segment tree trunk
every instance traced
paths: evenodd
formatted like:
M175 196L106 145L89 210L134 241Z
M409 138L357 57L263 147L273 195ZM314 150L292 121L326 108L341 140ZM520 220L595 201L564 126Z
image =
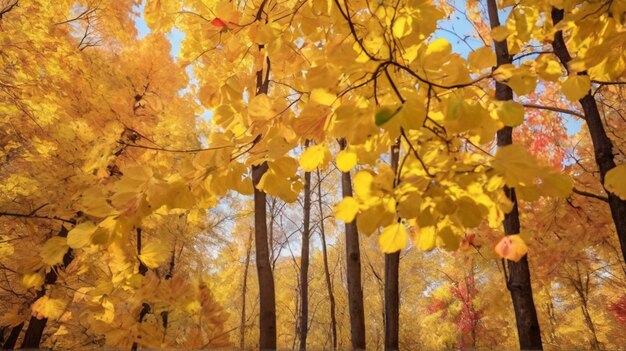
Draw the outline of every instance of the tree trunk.
M507 287L511 294L515 313L520 349L542 349L541 335L536 310L534 304L527 256L516 262L507 260L508 276ZM520 234L520 224L517 200L514 188L505 187L504 191L513 204L513 210L504 216L504 230L506 235ZM511 57L508 52L506 41L494 42L497 59L497 66L511 63ZM497 145L500 147L512 144L512 127L505 127L497 132ZM514 99L511 88L500 82L496 82L496 99L503 101ZM491 28L495 28L500 25L496 0L488 0L488 10Z
M40 348L41 339L48 320L47 318L38 319L34 316L31 316L21 347L23 349L36 349ZM42 297L46 294L45 285L49 285L55 284L58 278L57 271L63 267L67 267L73 260L73 251L70 247L63 257L63 263L55 267L46 274L44 282L46 284L36 293L36 298L38 299ZM67 237L68 231L65 227L62 226L58 236L63 237Z
M266 161L259 165L253 165L251 170L254 189L254 207L255 241L256 262L259 290L259 348L262 350L271 350L276 349L276 322L275 291L272 266L270 259L270 249L268 243L267 210L266 194L262 191L258 189L258 185L264 173L268 170L268 165ZM269 57L266 57L266 69L261 68L256 71L256 95L264 94L268 94L269 88L271 63ZM258 21L261 17L266 2L262 2L256 17ZM254 144L261 140L262 136L260 133L255 139ZM261 43L258 47L260 52L264 49L264 45Z
M10 350L14 349L20 334L23 328L24 324L23 322L16 326L11 329L11 333L7 339L4 343L2 347L3 350Z
M300 323L300 343L299 350L306 350L306 345L308 329L308 280L309 258L310 215L311 209L311 172L305 172L304 179L304 192L303 215L303 225L301 254L300 275L301 286L300 291L301 296ZM308 146L308 141L306 141L304 146Z
M597 333L595 327L588 309L588 305L585 298L580 295L581 308L582 312L585 319L585 322L591 334L590 342L592 349L597 350L601 349L600 344L597 337Z
M256 263L259 288L260 307L259 316L259 348L263 350L276 349L276 322L275 299L275 292L273 276L269 255L267 224L266 194L262 191L257 189L258 184L262 176L268 170L268 165L264 162L263 164L252 167L252 172L253 182L255 186L254 193L255 239Z
M356 350L364 350L366 346L363 295L361 280L361 269L360 252L358 231L355 219L354 221L345 224L346 238L346 257L348 296L350 320L352 348ZM342 197L352 196L352 191L351 176L349 172L342 173ZM340 146L343 151L347 144L343 138L340 142Z
M142 245L142 229L137 227L136 232L136 247L138 256L141 255ZM141 324L146 315L150 312L150 307L148 303L143 303L140 312L138 319L138 322ZM139 268L138 270L140 275L145 276L149 268L140 260L139 264ZM131 347L131 351L136 351L138 347L136 340Z
M591 347L595 350L601 349L598 339L596 329L590 314L589 311L588 301L589 293L589 287L590 277L587 271L584 282L580 269L580 265L578 261L576 261L576 274L575 278L570 275L569 279L577 293L579 299L581 310L585 319L585 323L591 335L590 342Z
M600 177L601 185L604 186L604 180L607 173L612 169L616 167L613 151L613 145L604 128L597 104L590 91L579 101L583 109L586 123L589 130L594 150L594 155L596 163L600 172ZM626 261L626 200L622 200L616 195L610 192L605 189L608 196L610 210L619 240L622 253L622 258ZM564 40L562 31L557 31L555 35L552 45L554 52L561 62L563 66L567 69L571 57ZM558 23L563 19L564 11L553 7L551 15L554 25ZM581 72L582 75L587 75L587 72Z
M246 256L243 276L242 291L242 308L240 324L239 350L243 350L245 349L246 311L246 304L247 284L247 280L250 260L252 247L252 231L250 231L247 244L247 251Z
M399 273L400 251L389 254L385 254L385 277L384 296L385 314L384 318L385 326L385 350L399 350ZM399 140L391 147L391 166L395 175L398 171L399 151ZM395 179L394 186L395 188Z
M321 187L322 181L321 175L319 169L317 170L318 190L318 200L320 223L320 235L322 243L322 250L326 284L329 298L331 322L332 340L333 350L337 350L337 326L335 310L336 309L335 300L329 266L324 223L324 216Z
M165 276L165 280L170 280L173 276L175 265L176 243L174 243L174 245L172 253L170 257L169 267L168 271ZM164 311L162 312L161 313L162 321L162 325L164 328L164 333L166 333L168 327L169 319L169 315L168 311Z

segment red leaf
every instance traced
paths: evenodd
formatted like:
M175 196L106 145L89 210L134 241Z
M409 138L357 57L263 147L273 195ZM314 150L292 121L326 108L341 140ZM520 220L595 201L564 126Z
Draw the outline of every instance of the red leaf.
M226 23L219 18L215 17L210 23L215 26L218 27L225 27L226 25Z

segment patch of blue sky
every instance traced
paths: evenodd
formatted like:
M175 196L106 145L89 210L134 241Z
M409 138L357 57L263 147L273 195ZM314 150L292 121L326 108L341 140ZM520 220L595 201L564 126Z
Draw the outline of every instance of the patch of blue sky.
M151 32L147 24L145 19L144 12L145 2L143 2L138 6L134 6L133 11L138 15L134 19L135 27L138 33L137 36L138 39L142 39L147 36Z

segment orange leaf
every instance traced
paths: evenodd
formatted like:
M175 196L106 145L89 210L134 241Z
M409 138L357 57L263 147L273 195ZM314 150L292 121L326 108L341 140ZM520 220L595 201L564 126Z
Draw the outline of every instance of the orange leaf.
M523 239L518 235L509 235L502 238L496 245L494 249L497 255L503 258L517 262L527 253L527 247Z

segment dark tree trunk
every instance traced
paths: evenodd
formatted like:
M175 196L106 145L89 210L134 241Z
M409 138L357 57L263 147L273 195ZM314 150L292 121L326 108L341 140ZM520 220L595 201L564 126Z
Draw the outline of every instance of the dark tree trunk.
M589 91L583 98L579 100L583 110L585 119L591 138L594 150L594 155L596 163L600 172L600 177L601 185L603 185L606 174L612 169L616 167L614 158L612 142L606 133L596 101ZM622 253L622 258L626 261L626 201L605 189L608 195L609 205L618 236ZM571 56L567 48L564 40L562 31L557 31L552 45L554 52L561 62L567 69L568 64L571 60ZM564 11L553 8L551 15L553 21L555 25L563 19ZM587 75L586 71L578 74Z
M22 342L21 349L36 349L40 348L41 339L48 320L47 318L39 319L34 316L31 316L30 320ZM68 266L73 260L73 250L69 248L63 257L63 263L50 270L46 275L44 281L45 285L49 285L55 284L58 278L57 272L58 270ZM65 227L62 226L58 236L63 237L67 237L68 231ZM42 297L46 294L45 286L37 292L36 297L38 299Z
M400 251L389 254L385 254L385 285L384 289L385 303L385 313L384 317L385 327L385 350L399 350L399 273ZM395 174L398 172L399 148L399 142L396 142L391 149L391 166Z
M324 266L326 285L328 293L330 308L331 326L333 350L337 350L337 324L335 311L336 309L335 300L329 266L324 223L324 212L323 208L321 184L322 184L322 178L319 170L317 170L318 190L318 200L320 223L320 235L322 243L322 249Z
M2 347L3 350L10 350L14 349L20 334L23 328L24 324L23 322L16 326L11 329L11 333L7 339L4 343Z
M356 350L364 350L366 346L363 295L361 279L361 269L360 252L358 232L356 220L345 224L346 238L346 259L349 309L350 319L352 348ZM342 197L352 196L352 191L351 176L349 172L342 173ZM347 145L345 140L340 140L340 148L343 150Z
M251 172L254 189L254 208L255 242L256 262L259 290L259 348L262 350L271 350L276 349L276 322L275 291L272 266L268 242L267 213L267 205L266 194L262 191L258 189L258 185L264 173L268 170L268 165L266 161L261 164L252 166ZM256 95L264 94L268 94L269 90L271 63L270 58L266 56L266 67L264 71L263 67L256 72ZM263 2L256 16L257 21L262 17L265 2ZM260 133L254 141L254 145L263 138ZM258 47L260 51L264 49L264 45L260 44Z
M515 313L520 349L542 350L542 344L540 328L534 303L527 256L516 262L507 260L508 274L507 288L510 292L513 303ZM505 187L505 193L514 205L511 212L505 215L504 224L504 231L506 235L520 234L520 224L517 199L514 189ZM508 52L506 41L494 42L497 59L497 66L511 63L511 57ZM506 127L497 132L497 145L500 147L512 144L512 127ZM496 99L503 101L514 99L511 88L502 83L496 82ZM491 28L495 28L500 25L496 0L488 0L488 10Z
M301 304L300 315L300 330L299 337L300 341L299 350L306 350L306 345L308 329L308 279L309 259L310 223L311 201L311 172L305 172L304 179L304 192L303 215L303 227L301 249L300 280L301 289L300 290L300 300ZM308 141L304 144L308 146Z
M165 280L170 280L173 276L174 269L175 267L175 262L176 246L174 243L174 247L172 253L170 257L169 267L168 271L165 276ZM162 324L166 332L168 327L169 321L169 315L168 311L163 311L162 313L161 311L162 323Z
M142 245L142 229L137 227L136 232L136 247L138 256L141 255ZM150 313L150 305L144 302L138 318L138 322L141 323L147 314ZM140 259L139 264L139 268L138 270L140 275L145 276L148 270L148 268ZM131 347L131 351L136 351L138 347L137 342L133 342Z
M276 322L275 299L275 292L273 276L269 255L267 224L266 195L263 191L257 189L257 186L263 174L267 171L268 167L267 162L257 166L253 166L252 171L253 182L255 186L254 192L255 236L256 263L259 287L260 308L259 315L259 325L260 331L259 348L263 350L276 349Z

